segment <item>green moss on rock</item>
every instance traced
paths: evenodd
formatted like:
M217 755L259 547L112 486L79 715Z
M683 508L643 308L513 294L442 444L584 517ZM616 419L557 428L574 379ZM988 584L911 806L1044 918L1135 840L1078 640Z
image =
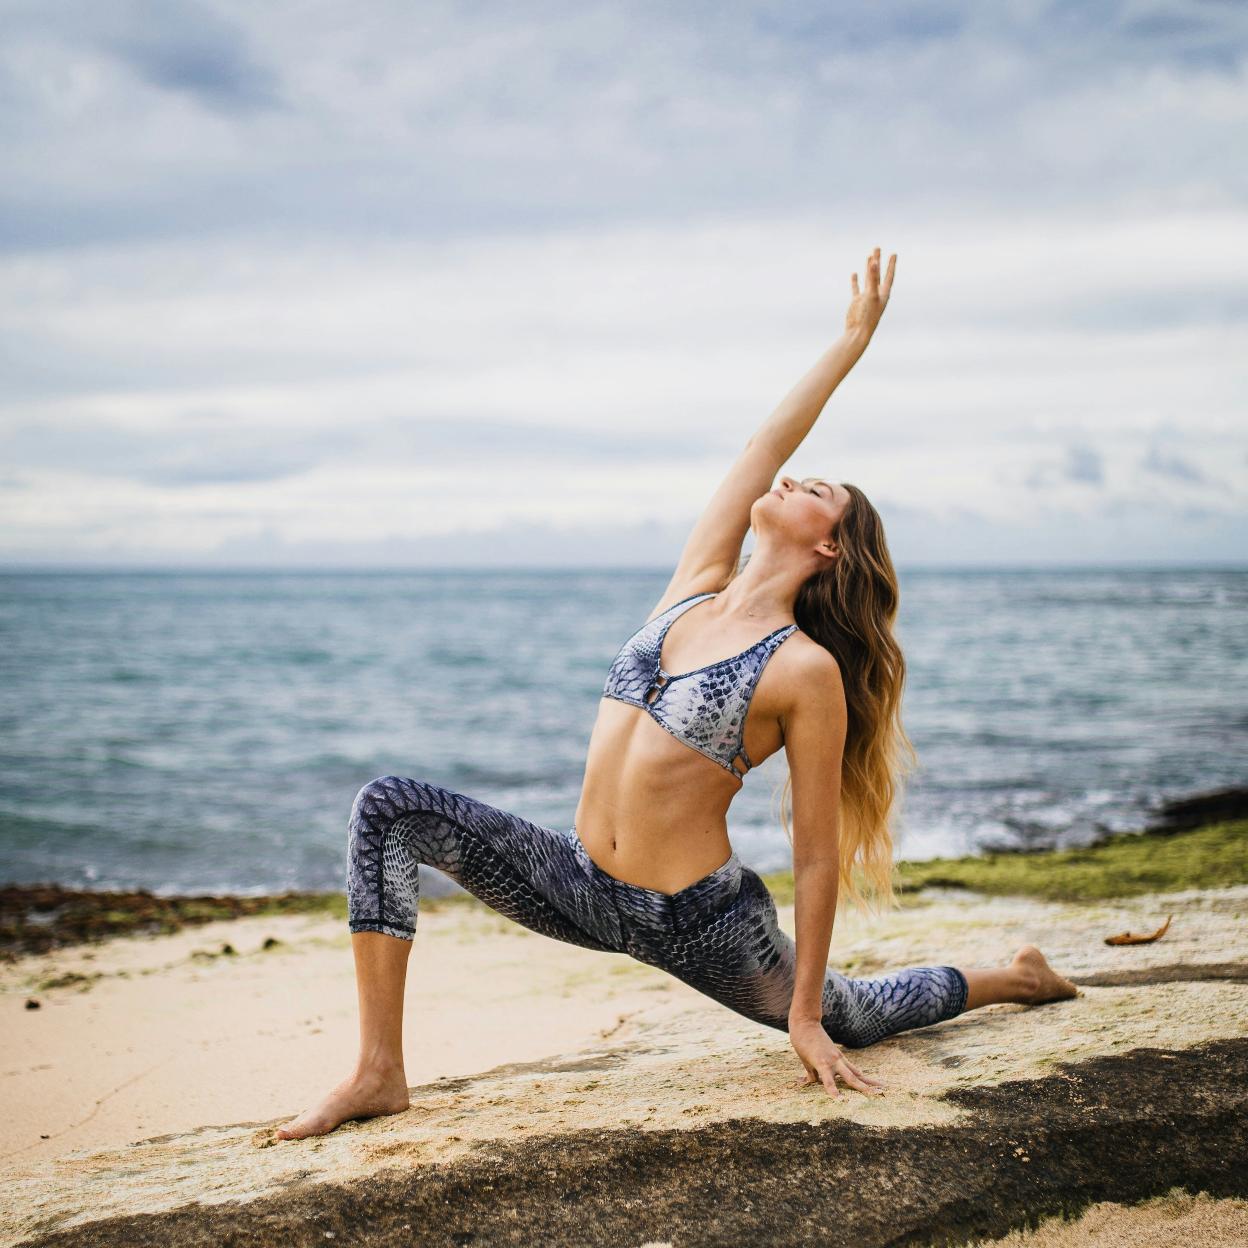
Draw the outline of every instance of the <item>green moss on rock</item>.
M957 888L992 895L1017 895L1057 901L1090 901L1196 888L1214 888L1248 883L1248 820L1233 820L1175 833L1148 832L1118 835L1088 848L1034 852L1010 852L898 864L898 889L904 896L926 888ZM784 871L763 877L779 903L793 902L792 872Z
M903 903L923 904L922 889L946 887L994 895L1019 895L1059 901L1089 901L1195 888L1212 888L1248 883L1248 819L1229 819L1188 830L1118 835L1088 848L1034 853L1016 852L898 864L898 887ZM0 959L130 933L170 933L187 926L251 915L321 913L346 922L347 904L345 893L287 893L264 896L157 897L146 891L128 893L77 891L53 885L0 886ZM779 904L793 903L792 872L783 870L763 877ZM480 904L469 894L460 892L421 899L422 910Z

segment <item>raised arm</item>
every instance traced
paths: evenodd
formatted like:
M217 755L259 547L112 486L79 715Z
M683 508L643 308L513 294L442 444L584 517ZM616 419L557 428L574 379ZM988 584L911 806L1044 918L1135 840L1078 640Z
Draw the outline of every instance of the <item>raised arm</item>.
M880 277L880 248L867 258L865 289L860 290L856 271L851 278L852 297L843 332L790 391L751 438L708 503L688 537L674 573L653 614L689 595L721 590L736 570L754 502L771 487L778 472L801 444L834 391L866 349L888 301L895 271L896 255L891 255L883 282Z

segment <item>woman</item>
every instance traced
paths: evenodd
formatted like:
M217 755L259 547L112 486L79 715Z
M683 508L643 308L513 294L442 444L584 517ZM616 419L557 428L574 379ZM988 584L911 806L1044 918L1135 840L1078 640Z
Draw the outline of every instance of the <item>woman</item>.
M432 783L390 775L371 781L356 796L349 824L348 915L359 990L361 1047L356 1069L319 1104L276 1132L284 1140L326 1133L345 1120L399 1112L410 1106L401 1045L405 971L416 924L419 863L440 869L493 908L536 932L593 949L623 953L663 969L737 1012L787 1033L811 1083L838 1097L837 1081L867 1094L882 1090L841 1052L996 1002L1036 1003L1075 995L1076 989L1028 945L1004 968L920 967L876 979L849 979L826 965L838 899L891 901L889 816L899 745L913 752L898 719L905 664L891 631L899 597L879 515L857 487L815 479L774 478L808 433L833 391L865 350L888 302L897 256L881 284L879 248L867 260L865 290L854 273L846 329L753 436L697 523L649 620L624 646L611 667L589 744L584 783L571 831L556 831ZM742 864L728 841L726 814L745 773L784 746L791 784L796 943L777 927L774 902L758 875ZM752 526L757 540L754 554L737 574L743 538Z

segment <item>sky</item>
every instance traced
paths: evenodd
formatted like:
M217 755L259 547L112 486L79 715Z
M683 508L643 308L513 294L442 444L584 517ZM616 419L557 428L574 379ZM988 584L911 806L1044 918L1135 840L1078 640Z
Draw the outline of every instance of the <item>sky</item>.
M842 331L854 273L874 246L898 255L894 293L873 340L784 472L857 483L880 510L897 565L1248 564L1248 6L1216 0L1028 3L485 3L127 0L6 0L0 29L0 567L177 567L672 566L697 515L751 434Z

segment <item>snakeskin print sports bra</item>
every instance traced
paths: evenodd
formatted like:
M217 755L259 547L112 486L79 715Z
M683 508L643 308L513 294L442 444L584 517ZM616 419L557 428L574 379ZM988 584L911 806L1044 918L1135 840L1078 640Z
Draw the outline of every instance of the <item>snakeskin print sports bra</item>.
M705 592L679 601L643 626L625 643L611 665L602 696L640 707L676 739L707 756L741 780L753 765L744 748L744 729L750 701L763 669L779 645L798 629L796 623L779 628L739 654L695 670L675 675L666 672L660 667L664 637L675 619L698 602L716 595ZM735 767L738 758L744 763L744 771Z

